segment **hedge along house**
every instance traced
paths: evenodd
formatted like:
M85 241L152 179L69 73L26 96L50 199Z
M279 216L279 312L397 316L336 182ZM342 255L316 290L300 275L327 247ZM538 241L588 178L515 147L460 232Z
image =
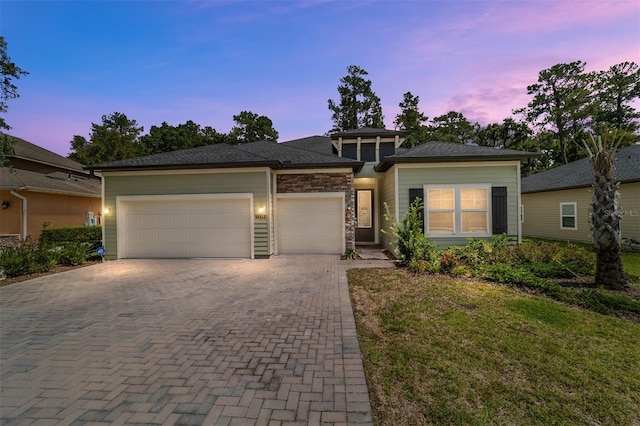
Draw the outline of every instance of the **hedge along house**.
M587 158L585 158L522 179L523 225L523 234L528 236L567 241L592 243L592 235L589 211L592 200L592 186L594 174ZM615 155L616 178L619 182L619 211L622 217L621 224L621 233L623 238L630 238L640 241L640 145L634 145L620 149Z
M104 242L110 258L181 257L266 257L279 254L313 253L340 254L358 244L380 244L391 249L390 235L380 231L390 226L384 219L383 204L387 205L392 216L399 220L408 209L412 199L418 196L425 199L425 233L440 244L465 244L467 237L487 238L505 232L517 240L521 237L519 217L520 193L520 161L537 154L437 142L431 142L409 150L401 149L405 132L380 129L361 129L333 134L329 137L315 136L282 143L260 142L237 145L214 145L90 166L91 170L100 170L103 178Z

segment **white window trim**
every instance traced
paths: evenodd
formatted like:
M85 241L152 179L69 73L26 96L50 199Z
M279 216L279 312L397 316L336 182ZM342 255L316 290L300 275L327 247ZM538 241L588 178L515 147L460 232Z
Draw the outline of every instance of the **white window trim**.
M563 230L568 230L577 231L578 229L578 217L577 202L561 202L560 205L560 229ZM563 206L565 206L566 205L572 205L574 210L574 214L571 216L574 218L574 222L575 226L573 227L565 227L563 224L563 218L566 217L572 217L568 215L563 215Z
M487 237L492 235L491 230L491 219L492 215L491 208L491 184L467 184L445 185L425 185L423 187L424 194L425 224L424 231L426 236L433 238L444 237ZM428 191L436 189L454 189L454 233L446 233L428 234L429 225ZM486 233L468 232L462 232L462 224L461 191L462 189L482 189L486 190L487 198L487 210L478 210L476 209L464 210L465 212L482 211L487 211Z

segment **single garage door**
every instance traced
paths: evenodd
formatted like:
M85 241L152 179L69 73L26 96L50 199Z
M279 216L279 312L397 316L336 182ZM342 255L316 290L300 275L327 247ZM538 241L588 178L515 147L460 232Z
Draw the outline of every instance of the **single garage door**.
M251 257L251 197L236 199L223 198L187 199L154 199L140 199L120 201L118 205L118 258L200 258L234 257L247 258Z
M344 214L342 198L277 198L277 241L279 254L342 254L344 245Z

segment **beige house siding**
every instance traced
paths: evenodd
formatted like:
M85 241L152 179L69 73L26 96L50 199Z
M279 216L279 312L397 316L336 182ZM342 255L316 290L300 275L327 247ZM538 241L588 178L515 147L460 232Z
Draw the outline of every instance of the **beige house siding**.
M104 208L110 209L110 213L103 216L103 224L104 242L109 258L117 258L117 234L116 223L117 217L116 196L147 195L202 194L252 193L254 206L270 205L269 182L269 172L266 168L264 171L244 171L240 172L228 171L223 172L215 171L200 171L189 173L185 171L148 173L142 172L107 172L103 174L104 202ZM269 220L267 215L267 219L255 219L254 224L254 256L270 256Z
M588 187L572 189L522 194L522 203L524 207L523 235L528 236L558 240L590 243L592 238L589 214L589 207L592 197L592 189ZM621 230L624 237L640 240L640 182L620 184L619 210L622 214ZM560 218L560 204L575 202L577 206L577 230L561 229Z
M517 240L518 236L518 229L519 211L518 198L519 188L518 184L519 162L513 161L488 161L480 163L439 163L431 165L397 165L398 169L398 213L397 218L401 219L409 208L409 189L416 188L421 188L425 185L453 185L486 184L490 186L502 186L507 187L508 236ZM432 237L429 239L443 246L467 243L466 236L452 236L450 237Z

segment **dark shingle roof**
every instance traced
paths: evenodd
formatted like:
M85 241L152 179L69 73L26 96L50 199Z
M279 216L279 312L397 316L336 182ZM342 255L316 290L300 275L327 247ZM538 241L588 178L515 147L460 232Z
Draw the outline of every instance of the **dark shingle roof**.
M15 154L8 156L39 163L56 166L63 169L72 170L83 172L83 165L70 159L57 154L33 144L23 139L9 135L7 135L10 140L13 141L14 145Z
M420 163L439 162L462 161L495 160L523 160L527 158L540 156L536 153L505 149L496 149L491 147L475 146L457 143L441 142L429 142L384 158L374 169L379 172L383 172L389 169L393 165L397 163Z
M331 138L326 136L312 136L284 142L281 143L281 145L292 146L297 148L304 149L309 151L313 151L327 155L335 155L331 141Z
M527 193L538 192L591 186L593 179L593 173L587 157L540 173L523 178L521 184L521 193ZM619 182L633 182L640 181L640 144L620 149L616 154L614 158L616 169L616 177Z
M0 169L0 189L9 190L13 189L30 190L86 196L90 196L101 197L101 180L89 177L89 175L81 176L77 174L69 174L61 172L56 172L45 174L28 170L16 169L12 172L8 168L4 167Z
M219 144L210 145L179 151L158 154L93 165L86 168L96 170L129 170L152 169L203 168L208 167L216 168L235 167L266 166L274 169L291 168L328 167L347 167L360 170L363 163L353 160L287 145L263 141L236 145Z
M384 129L378 128L364 127L364 128L348 130L334 133L331 134L331 138L346 137L368 137L375 136L388 137L397 135L401 137L407 136L409 132L405 131Z
M72 195L101 197L101 182L99 178L93 177L83 169L81 164L40 147L17 137L7 136L14 144L15 154L8 155L9 162L13 167L13 171L6 167L0 168L0 189L7 190L17 189L68 194Z

